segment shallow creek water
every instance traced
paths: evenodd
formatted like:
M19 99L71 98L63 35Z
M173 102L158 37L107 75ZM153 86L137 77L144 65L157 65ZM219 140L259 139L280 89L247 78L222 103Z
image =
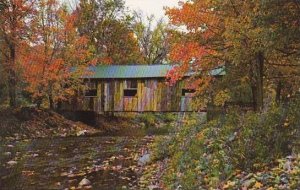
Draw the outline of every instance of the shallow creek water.
M137 161L144 148L152 139L151 137L108 136L101 136L97 137L74 137L47 139L40 139L10 143L4 143L0 144L0 190L13 189L84 189L97 189L101 190L110 189L139 189L137 180L141 172L141 168L138 166ZM85 178L91 182L85 186L79 186L80 181Z

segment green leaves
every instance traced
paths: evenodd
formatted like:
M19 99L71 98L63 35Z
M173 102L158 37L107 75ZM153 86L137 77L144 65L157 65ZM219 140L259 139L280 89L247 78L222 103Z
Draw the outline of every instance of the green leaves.
M137 41L134 37L131 25L132 23L132 17L126 12L125 3L123 0L95 0L89 1L85 0L81 0L79 4L79 17L77 26L81 34L89 36L90 44L88 44L95 49L94 56L98 58L98 63L111 64L126 64L140 62L140 54L138 45Z

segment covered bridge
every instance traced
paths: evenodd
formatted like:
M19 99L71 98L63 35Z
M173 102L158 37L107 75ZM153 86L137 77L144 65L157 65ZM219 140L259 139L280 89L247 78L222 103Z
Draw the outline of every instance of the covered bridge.
M82 97L76 98L68 107L73 110L84 111L93 111L100 114L107 112L178 112L197 111L197 109L193 108L193 90L187 89L185 87L185 79L172 86L166 84L166 76L168 72L173 67L170 65L101 65L99 66L92 67L92 75L85 77L86 89ZM220 75L216 73L213 73L213 75Z

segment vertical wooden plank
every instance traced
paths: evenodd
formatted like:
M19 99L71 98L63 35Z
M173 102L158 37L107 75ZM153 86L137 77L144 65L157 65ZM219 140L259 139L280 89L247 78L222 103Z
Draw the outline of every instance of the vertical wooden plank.
M114 110L117 111L122 111L122 103L121 105L122 100L120 99L122 99L121 94L121 85L122 81L121 80L117 80L115 81L114 94Z
M154 95L155 91L155 80L153 79L149 81L151 82L150 90L150 111L154 111L154 107L155 97Z
M154 106L152 106L153 102L153 93L152 95L153 91L153 80L148 80L148 111L152 111L152 107Z
M119 106L119 111L123 111L123 104L124 90L124 80L120 80L119 83L119 101L120 99Z
M178 83L175 84L175 85L171 87L170 96L170 108L168 108L172 111L177 111L175 110L176 108L175 109L176 105L176 96L175 92L176 94L177 85Z
M113 96L112 94L114 101L113 108L114 106L114 111L119 111L118 108L118 104L119 100L118 93L119 91L118 90L119 82L116 80L114 80L114 91L113 89L114 93Z
M147 80L144 80L142 91L142 99L141 97L142 105L142 111L147 111L147 84L148 84Z
M104 112L110 111L109 110L109 86L108 88L109 85L107 81L105 81L104 86Z
M97 103L98 101L97 106L97 111L95 111L99 114L102 113L102 109L100 108L102 108L101 103L102 105L101 98L102 94L101 87L102 84L101 81L98 81L97 90Z
M123 107L124 111L126 111L128 110L128 103L129 105L128 100L125 96L123 100L124 100L124 109Z
M160 103L159 103L161 100L161 93L160 95L161 91L161 80L158 80L157 83L157 87L155 97L156 95L156 111L161 111Z
M151 109L150 107L151 110L149 111L155 111L155 105L154 107L155 99L155 95L154 94L156 89L155 86L155 80L151 80Z
M124 108L123 104L124 106L124 94L125 84L125 80L121 80L123 81L120 81L120 109L121 111L125 111Z
M168 89L167 92L167 111L172 111L171 107L172 103L172 90L174 87L175 86L170 86L166 89Z
M153 82L153 88L154 86L153 93L153 111L157 111L157 93L158 83L158 79L155 79Z
M104 113L105 109L105 83L102 79L101 84L101 90L100 88L101 92L100 100L101 104L100 106L101 108L101 113Z
M150 82L149 80L145 80L145 96L144 94L145 98L145 111L149 111L150 109L150 104L149 106L150 98Z
M158 105L158 109L159 107L158 111L163 111L163 105L162 107L163 103L163 86L164 88L163 83L164 82L160 81L159 86L159 94Z
M145 80L141 80L141 87L140 91L141 89L140 98L139 97L140 104L141 106L140 111L145 111L145 89L146 91L145 86Z
M152 99L152 80L148 80L147 93L147 111L151 111L152 103L153 102Z
M114 108L114 104L115 98L114 100L115 88L115 81L114 80L110 80L110 86L109 84L110 94L110 111L115 111Z
M143 88L142 84L142 80L140 78L137 82L137 99L138 97L137 102L137 111L139 111L139 113L142 109L142 100L141 102L142 98L142 88Z
M167 85L162 83L161 86L161 101L160 103L161 107L161 111L166 111L167 105L167 90L168 86Z

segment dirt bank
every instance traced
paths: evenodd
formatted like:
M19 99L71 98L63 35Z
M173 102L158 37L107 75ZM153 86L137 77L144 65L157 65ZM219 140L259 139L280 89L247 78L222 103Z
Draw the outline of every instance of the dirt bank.
M100 133L100 131L80 122L75 122L67 119L55 112L48 110L41 110L34 108L19 108L14 110L10 109L0 110L0 140L16 140L33 138L52 137L59 137L85 135L90 135Z

